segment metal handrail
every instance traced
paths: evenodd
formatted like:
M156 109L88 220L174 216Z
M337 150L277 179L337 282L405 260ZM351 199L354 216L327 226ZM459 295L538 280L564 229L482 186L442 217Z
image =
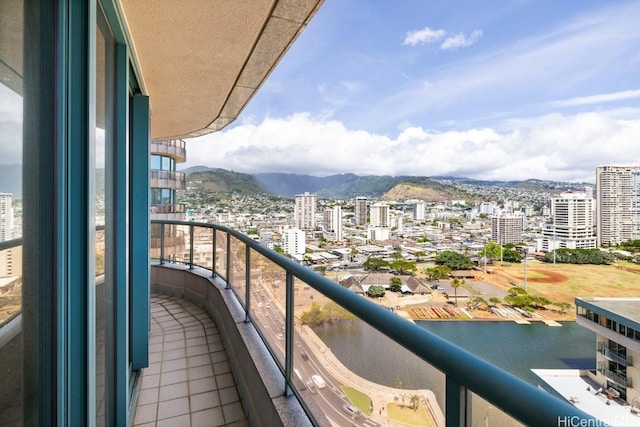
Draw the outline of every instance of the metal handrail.
M463 425L469 421L464 414L472 403L465 396L471 391L523 423L534 426L557 425L559 419L584 420L585 425L595 425L600 421L580 410L566 401L559 399L442 338L359 296L328 279L276 252L235 230L215 224L165 220L153 220L152 224L166 224L210 228L221 231L239 240L285 270L288 275L295 276L347 310L445 374L447 383L446 406L447 425Z

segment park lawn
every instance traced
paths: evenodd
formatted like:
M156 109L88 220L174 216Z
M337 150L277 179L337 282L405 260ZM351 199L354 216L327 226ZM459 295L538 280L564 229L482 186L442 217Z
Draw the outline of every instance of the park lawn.
M549 264L537 261L527 261L527 279L534 279L536 273L542 277L538 277L541 281L534 281L528 280L527 285L529 292L546 297L553 301L564 301L573 304L575 297L591 297L602 296L611 297L640 296L640 266L628 263L619 263L607 266L597 265ZM521 286L523 282L523 264L507 264L503 266L494 266L495 273L503 273ZM544 283L544 272L545 271L561 274L567 278L559 283ZM540 274L536 270L543 270Z
M389 418L402 423L415 426L431 426L432 424L428 415L423 406L419 405L415 411L408 406L403 407L396 403L388 403L386 406Z
M353 405L357 407L361 412L367 415L371 415L371 406L372 402L370 397L366 394L359 391L351 387L345 386L341 386L341 390L345 393Z

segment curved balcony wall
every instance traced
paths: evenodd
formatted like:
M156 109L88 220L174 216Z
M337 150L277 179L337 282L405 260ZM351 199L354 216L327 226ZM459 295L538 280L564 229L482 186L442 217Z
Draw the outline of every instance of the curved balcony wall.
M186 189L186 184L185 175L183 172L165 171L151 170L150 188L166 188L174 190L181 190Z
M185 145L186 145L184 140L161 140L159 141L152 141L150 147L150 151L152 155L159 155L168 156L174 159L178 163L184 163L186 160L186 150Z

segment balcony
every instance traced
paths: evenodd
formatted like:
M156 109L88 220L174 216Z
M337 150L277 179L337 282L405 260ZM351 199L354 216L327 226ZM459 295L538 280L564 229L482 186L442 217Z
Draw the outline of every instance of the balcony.
M144 370L137 405L135 423L166 420L173 415L194 421L205 414L224 413L224 421L269 425L348 425L374 422L383 425L390 422L386 410L396 400L407 404L417 395L416 409L423 412L428 425L461 426L478 420L494 425L555 425L558 416L574 416L591 423L596 422L573 406L513 376L365 299L233 230L218 225L183 222L152 221L152 234L162 236L166 228L179 233L186 250L166 260L163 246L159 248L160 255L151 268L152 303L150 345L150 366ZM380 339L389 340L388 349L398 355L402 352L421 359L424 367L441 387L438 395L399 384L393 387L379 385L357 376L342 365L315 335L312 329L299 323L302 304L311 294L314 301L334 301L377 331ZM0 329L0 357L6 370L5 383L17 385L17 390L5 390L0 407L21 409L14 398L20 396L20 371L14 344L20 333L19 314L14 310L13 318ZM369 394L375 410L353 417L344 410L346 388ZM240 400L228 399L216 401L207 378L216 377L217 393L222 396L217 375L225 377L224 389L235 383ZM205 346L213 367L190 366L189 357L199 356ZM0 252L20 249L21 241L0 242ZM190 399L176 394L183 383L187 384ZM362 355L367 353L354 342L352 349ZM168 403L178 408L175 413L163 409ZM403 365L391 367L401 375ZM195 338L206 338L207 344L196 342ZM321 381L311 381L314 375L321 375ZM223 360L223 353L227 355L228 369ZM184 349L184 356L173 354Z
M559 416L573 415L588 422L596 421L573 406L513 376L390 312L235 231L219 225L182 222L152 221L152 234L162 235L164 227L175 227L185 235L185 252L169 261L162 256L152 266L152 287L155 292L184 298L206 308L219 327L229 353L240 355L239 360L230 359L243 401L258 401L256 394L271 402L268 413L283 413L283 405L300 405L313 425L349 425L369 422L383 425L393 421L385 411L396 402L416 396L416 410L423 412L427 425L462 425L479 422L491 425L555 425ZM302 324L301 315L309 307L308 300L336 303L361 321L373 327L380 340L389 340L388 351L401 355L412 353L425 364L420 373L412 372L409 377L429 372L438 390L434 393L407 385L383 386L358 376L344 367L309 327ZM345 389L354 389L370 396L372 409L362 407L360 416L351 418L342 407L348 400ZM354 354L366 355L366 349L354 341L350 346ZM256 414L256 408L246 407L249 419ZM401 376L404 365L390 367ZM227 315L220 317L222 312L230 312L231 324ZM247 378L260 378L252 382Z
M186 185L185 174L182 172L169 171L165 171L151 170L150 188L164 188L176 190L181 190L186 189Z
M609 360L615 362L624 366L632 366L632 356L628 355L621 354L611 350L607 347L606 343L602 342L598 342L597 346L597 351Z
M598 363L597 371L604 376L610 380L625 387L632 387L631 378L629 378L625 375L606 369L604 363Z
M159 140L157 141L152 141L150 145L150 153L152 154L163 155L171 157L178 163L183 163L186 161L186 157L185 140Z
M161 220L183 220L184 218L185 208L184 204L152 204L150 210L151 208L151 218Z

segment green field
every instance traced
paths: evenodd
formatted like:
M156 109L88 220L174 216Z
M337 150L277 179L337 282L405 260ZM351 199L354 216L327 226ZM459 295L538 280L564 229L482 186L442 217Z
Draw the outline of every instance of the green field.
M408 406L402 406L396 403L390 403L386 405L389 418L407 425L418 426L432 426L430 419L424 407L419 405L416 411Z
M371 406L372 402L369 396L351 387L343 386L342 385L341 389L349 399L353 405L357 407L363 414L370 415L371 413Z

